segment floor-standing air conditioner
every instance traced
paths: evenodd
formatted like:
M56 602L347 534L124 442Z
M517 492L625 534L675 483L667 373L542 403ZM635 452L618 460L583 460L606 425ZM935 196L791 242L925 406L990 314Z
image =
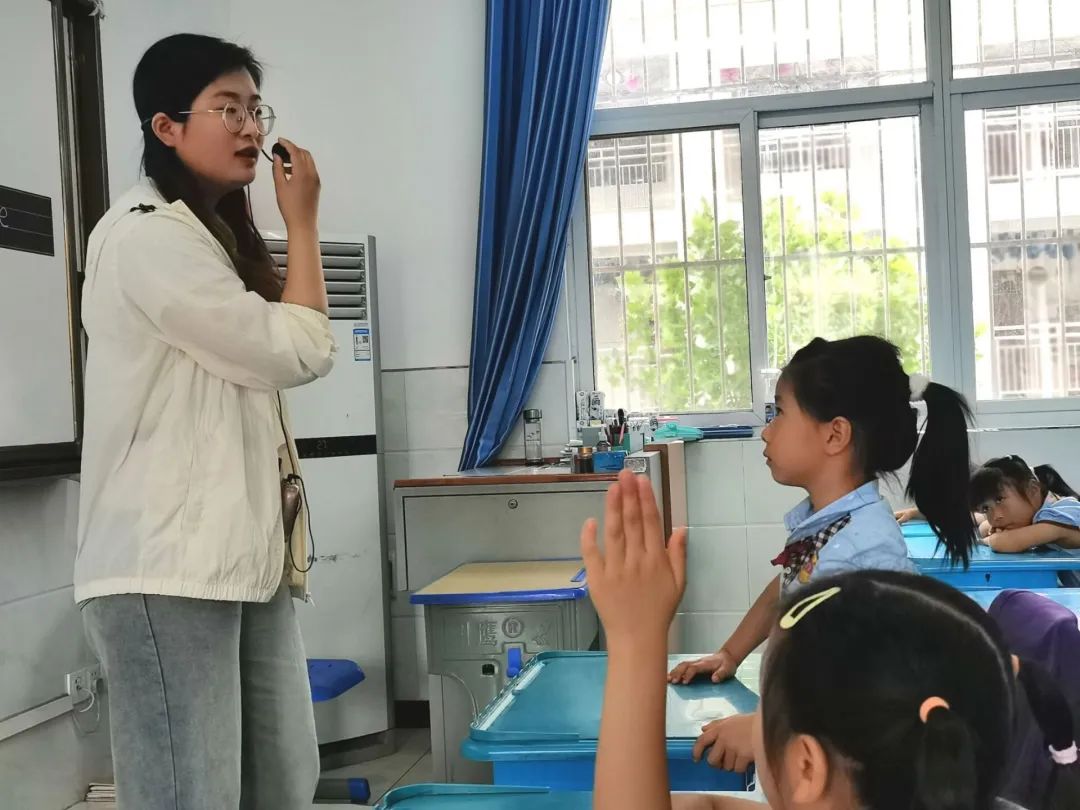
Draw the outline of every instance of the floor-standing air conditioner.
M381 444L378 437L380 417L380 377L376 282L375 238L370 236L324 239L320 246L328 293L331 328L339 345L335 365L328 377L286 393L310 507L311 528L316 558L309 578L313 604L297 605L307 657L347 659L358 662L367 680L335 699L315 705L319 743L324 744L388 731L390 724L388 676L388 568L383 527ZM287 244L282 233L265 233L268 246L279 267L287 269Z

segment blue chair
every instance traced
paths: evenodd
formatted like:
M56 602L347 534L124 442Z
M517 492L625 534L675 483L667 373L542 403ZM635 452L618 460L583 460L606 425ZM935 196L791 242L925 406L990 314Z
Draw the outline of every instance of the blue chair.
M308 659L307 663L313 703L317 703L332 700L361 683L366 677L356 662L342 659ZM369 782L363 778L349 778L347 779L320 779L314 796L318 800L328 800L360 805L366 804L370 800L371 794Z
M1061 688L1074 715L1080 705L1080 687L1076 675L1080 670L1080 634L1075 599L1057 599L1022 590L1003 590L991 603L988 611L999 627L1009 650L1022 658L1040 663ZM1004 782L1001 795L1025 807L1044 806L1045 800L1057 777L1047 751L1045 735L1036 722L1025 699L1017 699L1017 714Z

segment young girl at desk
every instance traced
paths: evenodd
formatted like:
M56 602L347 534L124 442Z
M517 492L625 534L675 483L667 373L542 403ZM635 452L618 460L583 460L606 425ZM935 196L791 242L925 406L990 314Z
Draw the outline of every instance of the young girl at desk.
M971 478L969 493L970 507L986 517L980 528L983 541L997 552L1021 552L1035 546L1055 543L1067 548L1080 548L1080 500L1075 492L1050 465L1039 465L1033 469L1019 456L1011 455L990 460L980 467Z
M1009 656L989 615L958 591L931 578L896 572L863 571L815 581L784 601L777 620L770 621L770 642L760 677L761 706L753 734L759 782L771 807L807 810L989 810L1016 807L995 797L1006 771L1018 670L1028 702L1037 710L1064 706L1064 697L1042 669ZM581 535L590 592L607 634L609 661L596 766L594 805L598 810L693 809L752 810L762 805L730 796L670 795L666 767L664 670L668 627L684 591L686 576L686 533L678 529L665 547L660 519L649 484L625 472L607 495L603 552L598 548L596 521L588 521ZM1072 723L1058 723L1054 730L1043 724L1058 772L1040 809L1080 808Z
M715 683L731 677L748 654L767 639L780 598L825 576L863 569L913 570L903 537L890 506L879 494L877 477L896 471L912 458L908 492L928 518L950 558L965 566L977 540L975 527L965 505L970 471L967 426L970 414L963 397L951 389L903 371L896 346L880 338L863 336L834 341L818 338L795 353L779 379L776 391L776 418L763 430L764 453L774 481L806 490L808 498L784 518L790 536L784 550L773 562L783 570L763 591L730 638L716 654L677 666L669 675L671 683L687 683L699 676L710 676ZM743 715L707 724L694 752L716 766L741 772L749 765L752 716ZM926 403L925 436L918 442L916 401Z

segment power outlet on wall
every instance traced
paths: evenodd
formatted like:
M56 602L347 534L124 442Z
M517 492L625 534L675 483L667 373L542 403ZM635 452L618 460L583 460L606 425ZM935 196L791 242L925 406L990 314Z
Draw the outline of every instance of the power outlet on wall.
M66 675L65 680L65 690L75 704L90 700L96 690L96 684L102 678L100 666L96 664L75 671Z

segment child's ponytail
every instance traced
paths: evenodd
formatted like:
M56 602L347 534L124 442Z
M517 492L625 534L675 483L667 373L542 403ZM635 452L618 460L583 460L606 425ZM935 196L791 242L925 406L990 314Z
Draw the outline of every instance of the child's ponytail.
M920 747L916 754L914 799L919 810L979 810L979 782L974 737L966 721L958 714L944 707L930 711L926 718Z
M1047 464L1035 466L1033 473L1046 493L1051 493L1059 497L1080 498L1078 494L1065 482L1055 468Z
M979 536L967 506L970 465L967 430L972 415L962 395L919 374L908 375L902 364L898 347L879 337L863 335L834 341L817 338L794 354L783 373L783 379L791 385L800 407L820 423L841 417L851 422L856 463L867 480L898 471L913 457L908 493L933 528L951 561L966 565ZM928 412L923 440L918 442L918 415L912 403L925 400Z
M1011 660L993 618L966 595L933 577L886 571L864 570L811 582L779 606L780 622L772 636L761 685L761 733L767 762L777 764L793 735L806 734L823 742L831 762L850 775L856 796L853 805L864 808L918 810L991 810L1008 770L1008 748L1012 733L1016 690Z
M967 567L971 553L978 541L977 529L968 507L968 483L971 470L967 429L972 417L970 409L962 395L943 385L926 381L918 375L912 375L912 399L926 401L927 415L923 435L914 452L907 492L938 537L950 561Z

